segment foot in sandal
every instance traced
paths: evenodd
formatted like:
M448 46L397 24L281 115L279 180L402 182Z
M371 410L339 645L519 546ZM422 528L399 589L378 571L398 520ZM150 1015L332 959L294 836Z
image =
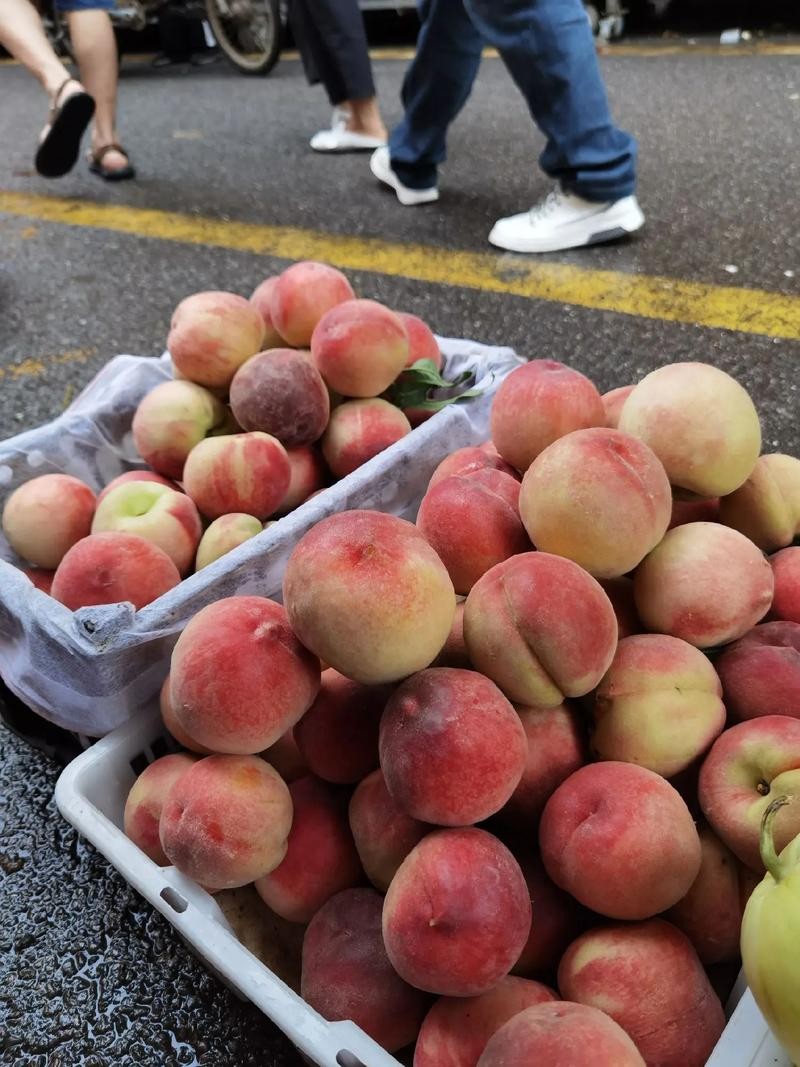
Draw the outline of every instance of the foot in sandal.
M50 110L48 124L42 132L35 158L35 166L38 173L47 178L61 177L70 171L77 161L82 137L95 111L95 102L76 79L70 77L63 82L54 94Z
M116 142L93 148L89 154L89 168L91 172L96 174L107 181L120 181L135 178L135 170L124 148Z

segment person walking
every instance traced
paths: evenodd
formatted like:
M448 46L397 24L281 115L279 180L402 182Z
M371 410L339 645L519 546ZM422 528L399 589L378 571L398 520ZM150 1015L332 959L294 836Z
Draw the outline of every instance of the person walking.
M357 0L290 0L290 20L309 84L323 83L333 110L331 127L315 134L309 142L314 151L334 153L373 150L386 144L387 132L378 105L363 19Z
M401 205L414 206L438 200L437 168L445 160L447 130L466 102L477 75L485 41L496 48L527 103L534 121L547 139L539 165L558 185L544 200L530 210L496 221L488 240L499 248L522 253L550 252L607 241L637 231L645 220L635 196L636 144L632 136L613 125L588 18L580 0L420 0L421 25L416 54L406 74L402 89L404 117L391 134L388 146L375 150L370 163L373 176L394 190Z

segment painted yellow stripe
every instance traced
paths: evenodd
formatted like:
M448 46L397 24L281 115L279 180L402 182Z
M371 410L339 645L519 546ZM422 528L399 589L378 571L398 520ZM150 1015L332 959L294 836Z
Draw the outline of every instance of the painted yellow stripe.
M781 338L800 339L800 297L752 289L715 285L660 276L650 276L538 261L515 255L463 251L413 244L392 243L378 239L324 233L288 227L261 225L145 209L0 191L0 212L32 220L117 232L139 237L227 249L290 260L316 258L346 269L363 271L443 285L549 301L648 318L695 324Z

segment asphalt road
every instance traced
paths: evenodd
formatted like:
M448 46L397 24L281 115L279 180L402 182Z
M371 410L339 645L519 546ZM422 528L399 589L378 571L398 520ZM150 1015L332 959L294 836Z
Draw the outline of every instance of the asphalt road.
M285 60L266 81L244 79L224 66L157 71L140 61L125 63L121 88L122 136L140 171L136 183L106 186L80 165L69 178L50 184L31 175L33 144L44 115L44 100L24 70L0 65L0 434L3 438L54 417L109 357L120 352L159 354L173 306L189 292L215 287L246 293L287 260L243 249L243 230L216 226L209 244L204 219L265 227L265 241L289 227L289 247L308 247L309 232L321 233L319 248L345 258L377 239L387 242L378 268L349 271L358 293L422 314L439 333L512 346L527 356L557 358L581 368L606 390L673 360L702 359L726 368L751 390L763 417L767 450L798 451L797 391L800 323L800 212L796 169L800 153L800 47L789 54L706 54L703 50L649 55L646 48L602 59L615 115L641 139L641 198L649 223L640 238L627 243L544 258L540 275L517 257L493 255L484 241L494 219L534 202L548 187L534 163L542 142L499 61L486 60L472 98L452 132L439 205L406 210L374 185L362 157L314 157L306 140L329 116L321 90L305 88L299 63ZM50 798L58 766L0 727L0 1012L6 1011L0 1063L61 1067L139 1064L294 1065L300 1060L268 1022L217 984L113 871L61 821ZM387 119L397 120L402 60L378 61L377 80ZM408 245L425 245L428 268L440 281L425 281Z

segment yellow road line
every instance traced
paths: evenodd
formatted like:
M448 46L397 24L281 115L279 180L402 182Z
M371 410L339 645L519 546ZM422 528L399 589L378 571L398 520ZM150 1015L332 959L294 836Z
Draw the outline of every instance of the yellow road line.
M800 339L800 297L758 290L539 261L515 255L463 251L413 244L392 243L375 238L330 234L295 228L216 219L162 211L0 191L0 212L26 219L115 232L190 245L223 248L286 260L321 259L339 267L453 287L507 294L648 318L680 322L788 339Z
M62 353L44 354L40 356L27 358L19 363L9 365L4 368L0 366L0 381L6 378L15 380L21 378L38 378L45 374L49 367L86 362L98 353L96 345L66 350Z

